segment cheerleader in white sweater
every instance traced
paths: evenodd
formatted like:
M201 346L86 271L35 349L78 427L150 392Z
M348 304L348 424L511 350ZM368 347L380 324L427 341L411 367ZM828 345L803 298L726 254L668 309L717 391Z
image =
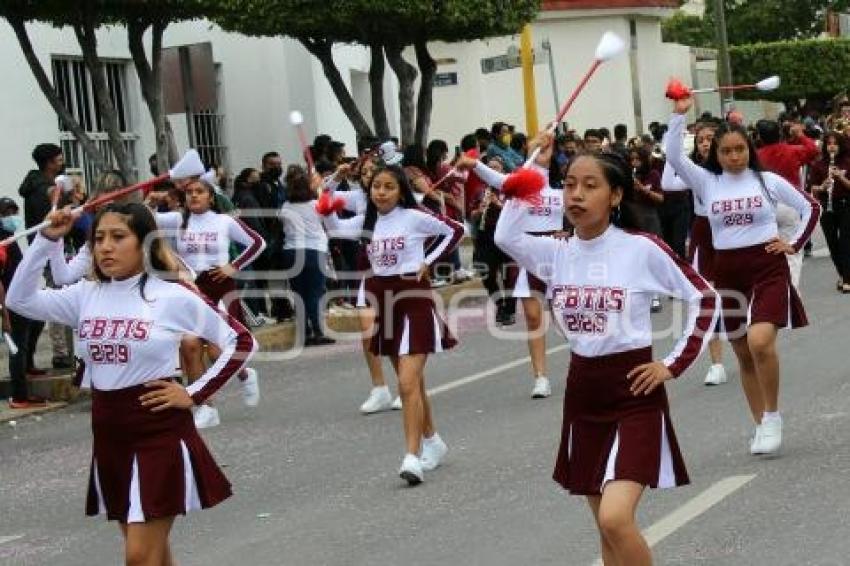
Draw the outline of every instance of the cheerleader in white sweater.
M242 267L249 265L262 253L266 245L264 239L239 219L218 212L215 206L215 189L203 180L192 180L184 188L186 199L186 210L154 214L163 235L175 239L177 255L196 273L195 284L200 292L215 304L223 302L227 311L245 325L244 315L238 295L235 278ZM257 371L247 367L238 377L242 384L243 401L248 406L257 406L260 396ZM184 357L195 360L187 376L194 380L203 370L203 346L200 341L186 341L183 350ZM204 404L195 411L196 424L201 428L216 426L221 421L217 410L212 404ZM235 259L230 260L230 249L231 241L245 247ZM209 358L214 359L219 355L214 345L208 345Z
M664 382L680 375L694 360L707 341L716 318L716 296L704 279L654 235L625 231L636 223L627 205L633 200L633 179L621 156L602 153L581 156L569 163L564 190L568 218L575 228L575 236L567 241L526 235L524 220L529 204L513 199L504 206L495 233L496 244L549 287L555 321L570 342L572 354L567 379L561 443L553 478L572 493L586 496L599 528L604 564L651 565L651 553L636 524L636 509L645 487L675 487L689 482L670 419ZM683 299L687 307L686 328L672 350L662 359L653 357L650 303L656 293Z
M389 356L397 374L402 405L406 450L399 473L411 486L423 482L424 472L437 468L447 451L447 446L436 432L425 387L424 370L428 355L454 347L456 343L436 310L428 276L431 265L456 247L463 233L463 226L449 219L435 216L419 208L405 173L397 166L389 166L374 175L369 190L370 199L365 214L343 221L332 211L324 218L329 237L360 239L365 243L371 273L365 282L365 299L376 311L375 329L370 344L371 352L378 356Z
M713 140L707 162L701 168L683 154L682 143L687 113L694 101L689 98L676 102L667 137L667 159L676 172L705 204L715 250L714 281L723 298L721 328L731 343L738 360L742 384L756 427L750 446L751 454L776 454L780 449L782 437L782 422L779 412L779 363L775 345L778 329L803 327L808 323L800 297L792 284L788 263L783 256L797 253L809 239L820 215L820 204L778 175L762 170L753 144L742 127L726 123L719 128ZM783 203L794 209L801 219L796 233L787 242L779 237L776 216L776 203Z
M119 521L124 538L126 564L173 564L168 539L175 515L215 505L231 495L230 486L195 429L189 409L202 403L242 368L257 346L249 332L239 322L223 313L181 284L168 282L144 271L147 264L158 273L173 273L176 267L169 262L152 216L142 204L109 205L97 214L91 231L95 280L85 280L60 290L39 289L41 276L54 240L61 239L74 223L67 210L51 214L52 225L35 238L18 268L7 295L8 307L30 318L56 322L76 328L81 351L91 377L93 453L86 508L89 515L106 514L108 519ZM222 355L199 379L186 389L171 379L182 335L193 334L220 347Z
M514 298L520 299L528 333L528 345L531 361L532 378L534 382L532 390L532 398L545 398L551 396L551 388L546 369L546 354L544 314L544 298L547 292L544 282L518 262L519 268L509 269L507 274ZM547 181L540 194L539 202L523 209L525 216L522 222L522 232L539 237L547 237L563 231L564 217L564 200L563 191L559 184L560 170L552 165L553 147L549 145L541 151L536 161L531 167L541 173ZM464 156L459 159L455 166L460 169L472 169L480 179L495 189L501 189L507 177L475 159ZM540 141L543 136L538 136L532 143L531 151Z

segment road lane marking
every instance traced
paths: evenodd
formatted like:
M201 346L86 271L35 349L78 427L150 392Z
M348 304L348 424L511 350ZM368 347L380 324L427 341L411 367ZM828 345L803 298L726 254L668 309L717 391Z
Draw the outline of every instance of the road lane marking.
M459 379L433 388L427 391L428 396L432 396L452 390L486 378L513 368L527 364L531 362L531 357L527 356L522 358ZM569 348L569 344L563 344L546 350L546 355L550 355L564 350Z
M642 532L649 546L653 547L665 538L727 497L754 479L756 475L745 475L731 476L717 482ZM600 558L594 562L594 566L602 566L603 562Z
M24 535L15 535L13 536L0 536L0 545L2 545L20 539L24 537Z

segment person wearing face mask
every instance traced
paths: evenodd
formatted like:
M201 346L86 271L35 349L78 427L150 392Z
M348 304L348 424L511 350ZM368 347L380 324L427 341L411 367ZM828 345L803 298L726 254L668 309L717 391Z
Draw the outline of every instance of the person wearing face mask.
M41 222L51 209L50 191L54 185L56 177L65 171L65 162L60 146L50 143L36 145L32 152L32 157L38 168L28 172L19 188L19 194L24 200L24 225L28 228ZM33 356L38 339L44 327L44 321L29 320L26 324L26 343L22 349L18 342L19 353L15 358L24 354L25 370L26 374L35 377L43 377L47 371L35 367ZM32 242L33 235L27 239Z
M24 409L45 406L47 401L29 394L26 376L26 363L29 357L30 334L33 321L11 310L6 309L4 304L3 314L4 318L8 316L9 323L7 331L18 348L18 353L8 357L8 367L11 383L11 394L9 398L9 406L13 409ZM19 210L17 203L13 199L3 196L0 200L0 238L4 238L24 229L23 221L18 214ZM6 258L2 271L2 283L4 289L8 289L22 256L18 243L13 243L6 247Z
M522 166L524 162L524 158L511 147L512 136L508 124L501 122L495 122L491 129L491 138L492 140L487 149L487 154L489 158L498 157L504 162L506 172L511 172L516 168Z
M282 227L277 216L278 211L286 199L285 188L281 180L283 173L281 156L277 152L271 151L263 155L260 179L255 196L260 207L259 216L263 223L264 231L260 233L269 246L253 265L256 273L264 275L256 280L257 287L261 289L269 289L269 282L265 275L270 271L282 270ZM271 317L279 322L291 320L293 316L292 304L285 297L271 297ZM257 314L265 319L267 313L265 307ZM279 283L286 285L285 280Z

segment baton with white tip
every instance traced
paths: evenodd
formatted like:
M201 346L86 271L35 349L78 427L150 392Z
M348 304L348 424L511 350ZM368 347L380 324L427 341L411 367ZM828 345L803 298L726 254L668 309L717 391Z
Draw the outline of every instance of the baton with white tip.
M610 31L606 31L603 35L598 44L595 51L594 61L589 69L580 81L578 85L560 109L556 117L549 125L546 131L553 134L557 126L563 119L579 95L584 89L595 72L603 63L610 60L624 52L626 47L625 42L617 35ZM532 153L526 161L523 167L529 167L537 158L542 149L539 145Z

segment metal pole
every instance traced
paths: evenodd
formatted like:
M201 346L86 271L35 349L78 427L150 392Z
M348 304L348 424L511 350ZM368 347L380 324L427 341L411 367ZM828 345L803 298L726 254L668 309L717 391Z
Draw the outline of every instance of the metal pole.
M538 133L538 123L536 97L533 62L531 28L530 24L526 24L522 31L520 41L520 51L522 67L522 71L527 134L530 138Z
M561 100L559 95L556 77L554 59L551 44L548 38L543 41L542 46L548 53L548 64L550 73L554 104L554 112L558 111Z
M730 60L725 15L724 0L714 0L714 5L716 17L716 38L718 46L718 81L720 86L727 86L732 84L732 72ZM720 92L721 107L724 114L731 110L734 103L734 96L732 92Z

